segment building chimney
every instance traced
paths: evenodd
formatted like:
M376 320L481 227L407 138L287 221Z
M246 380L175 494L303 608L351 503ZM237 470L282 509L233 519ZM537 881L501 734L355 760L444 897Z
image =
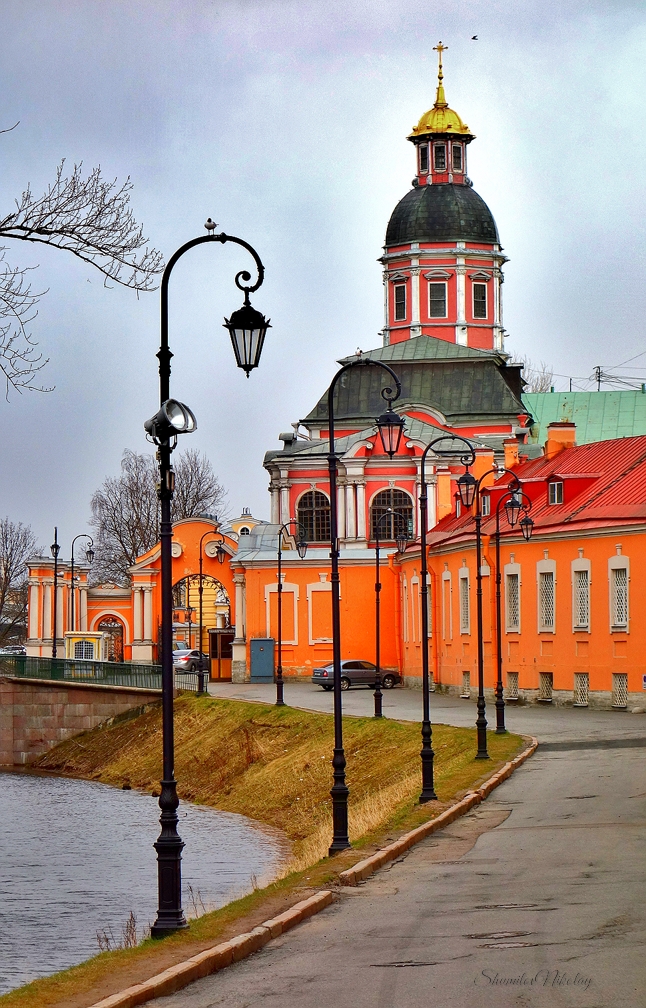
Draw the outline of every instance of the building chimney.
M576 427L575 423L566 421L559 421L548 424L547 439L545 445L545 454L547 458L552 458L565 449L576 445Z
M504 464L506 469L511 469L518 465L519 461L519 443L517 438L511 438L503 441L504 453Z

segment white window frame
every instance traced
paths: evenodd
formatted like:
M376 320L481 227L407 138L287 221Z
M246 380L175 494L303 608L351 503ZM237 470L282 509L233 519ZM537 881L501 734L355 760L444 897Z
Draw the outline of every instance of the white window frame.
M584 558L579 558L572 561L571 566L572 594L572 628L573 632L590 632L591 606L591 560ZM586 624L581 624L577 622L578 610L578 595L577 572L587 572L587 606L588 616Z
M405 282L397 281L394 283L393 300L393 322L402 322L407 320L408 300L407 291ZM403 304L404 312L403 317L399 317L397 313L398 309L397 294L398 290L403 290Z
M441 599L442 617L442 639L451 642L453 638L452 607L452 576L450 571L444 571L442 574L442 595Z
M477 279L472 282L472 311L474 320L481 321L486 321L489 316L489 302L487 286L486 282L481 279ZM476 285L484 287L485 293L485 312L484 316L476 316L475 311L475 289Z
M629 558L621 554L609 558L608 565L609 609L609 620L611 633L628 633L630 624L630 563ZM626 571L626 623L615 623L617 612L615 592L616 591L615 580L616 576L613 572L622 569Z
M519 564L514 563L510 563L505 565L503 569L505 601L505 633L521 633L521 568ZM515 626L510 623L509 616L509 603L508 576L514 576L517 578L518 592L518 622Z
M556 616L557 612L556 601L557 595L556 560L544 559L536 563L537 597L537 625L539 634L554 634L556 631ZM552 573L553 591L553 626L548 626L544 625L541 619L541 586L542 580L541 575Z
M548 483L548 505L553 506L563 504L563 481L553 480Z
M465 152L461 143L451 142L451 172L464 173L464 168ZM460 167L458 168L454 167L453 152L458 149L460 153Z
M429 143L419 144L419 173L425 175L429 173L430 168L430 164L431 154L429 148ZM426 150L427 160L427 164L426 168L422 168L422 150Z
M447 281L440 279L433 278L428 280L428 315L430 320L448 318L448 285ZM443 315L431 315L431 289L433 285L438 286L443 286L444 290L444 306L445 310Z
M448 146L446 142L432 142L432 161L434 171L445 173L450 171L448 164ZM443 168L438 166L436 162L436 152L441 148L444 152L444 161L445 163Z
M491 499L489 494L483 494L481 497L481 512L482 516L489 516L491 513Z
M458 572L459 596L459 609L460 633L466 635L470 635L471 631L470 623L471 613L470 582L469 567L461 567ZM466 611L463 604L466 600Z

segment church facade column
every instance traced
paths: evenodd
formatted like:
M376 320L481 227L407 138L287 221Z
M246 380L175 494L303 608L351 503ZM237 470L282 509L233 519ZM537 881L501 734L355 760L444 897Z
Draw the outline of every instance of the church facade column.
M346 480L342 477L338 479L337 488L337 508L338 530L338 537L341 542L346 539Z
M347 480L346 485L346 540L356 540L356 512L355 487L353 482Z
M367 543L366 522L366 484L364 479L356 483L356 504L357 526L357 539Z
M142 589L136 586L133 590L133 642L138 643L142 641L143 637L143 622L142 599Z
M35 579L29 579L29 613L28 636L30 639L35 640L39 638L40 586L39 581Z
M143 586L143 631L145 644L153 644L153 619L152 586Z
M79 590L80 624L80 632L87 632L88 628L87 623L87 613L88 591L87 585L83 585Z
M422 334L422 328L420 322L420 270L418 265L419 259L413 259L412 264L413 268L410 269L411 285L411 314L410 337L413 338Z
M235 635L232 645L232 683L242 683L248 680L246 640L246 580L244 572L234 572L233 577L235 588Z
M43 640L51 641L52 637L53 601L53 581L48 580L43 582Z
M468 334L466 316L466 267L464 261L464 256L458 256L456 270L457 298L457 312L456 327L455 331L457 344L467 346L468 344Z

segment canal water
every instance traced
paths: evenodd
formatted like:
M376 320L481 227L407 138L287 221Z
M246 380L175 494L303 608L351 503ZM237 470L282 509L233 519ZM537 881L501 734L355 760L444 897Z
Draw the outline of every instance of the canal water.
M0 858L0 994L80 962L100 952L96 932L111 932L117 943L131 911L142 934L156 916L156 853L152 845L159 833L159 809L157 798L134 791L123 791L97 783L18 773L1 773L0 780L3 807ZM276 877L289 849L280 836L265 832L244 817L181 802L179 832L186 845L183 854L183 902L186 916L217 908Z

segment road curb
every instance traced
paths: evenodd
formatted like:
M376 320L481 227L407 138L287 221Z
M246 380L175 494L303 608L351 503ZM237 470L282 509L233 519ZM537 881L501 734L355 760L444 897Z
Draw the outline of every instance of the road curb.
M206 950L142 982L93 1004L88 1008L135 1008L155 998L170 995L198 979L214 973L250 955L274 939L330 905L335 900L332 890L322 890L252 930ZM342 885L355 886L389 862L394 860L424 838L441 829L479 804L520 765L533 754L538 746L538 740L532 737L530 745L515 759L507 763L479 788L429 822L411 831L370 857L363 860L338 876Z
M494 789L511 775L515 769L533 754L538 746L538 740L532 736L530 745L513 760L506 764L474 792L470 792L459 802L432 820L406 834L394 842L339 875L341 885L354 886L367 878L384 865L400 856L421 840L448 825L484 800Z

